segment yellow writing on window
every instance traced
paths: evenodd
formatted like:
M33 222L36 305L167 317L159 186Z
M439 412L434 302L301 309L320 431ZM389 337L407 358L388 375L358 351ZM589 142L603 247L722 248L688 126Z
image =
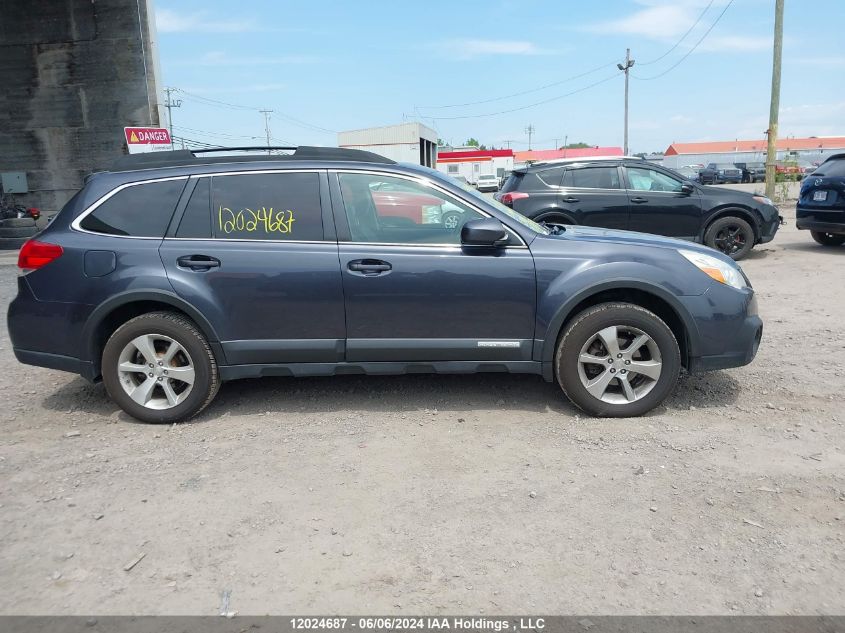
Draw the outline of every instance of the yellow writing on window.
M219 230L226 234L237 233L292 234L295 220L294 211L288 209L276 211L272 208L262 207L254 210L247 208L235 211L227 207L220 206L218 213Z

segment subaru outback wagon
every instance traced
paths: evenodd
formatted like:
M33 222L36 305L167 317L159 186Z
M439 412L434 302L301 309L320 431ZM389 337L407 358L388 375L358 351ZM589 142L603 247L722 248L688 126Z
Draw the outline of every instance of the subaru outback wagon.
M555 233L445 175L424 167L398 164L373 154L354 150L301 147L288 156L212 156L186 150L126 157L111 171L94 174L45 229L20 250L18 294L9 307L8 323L15 354L21 362L78 373L91 381L102 379L111 398L130 415L147 422L174 422L196 414L212 401L222 381L249 377L369 374L507 372L537 374L557 382L572 402L593 415L639 416L661 403L673 389L682 366L691 371L731 367L750 363L763 335L754 293L742 271L729 257L691 243L631 232L575 227Z

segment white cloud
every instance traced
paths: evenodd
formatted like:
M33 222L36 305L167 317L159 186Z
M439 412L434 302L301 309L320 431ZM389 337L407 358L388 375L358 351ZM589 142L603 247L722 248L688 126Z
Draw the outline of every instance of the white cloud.
M709 36L697 49L701 51L718 52L736 52L771 51L773 44L772 37L738 36Z
M182 13L169 9L157 9L155 14L157 30L162 33L193 32L216 33L223 33L246 32L260 30L259 25L252 20L235 19L217 20L208 18L206 12L188 13Z
M539 55L548 54L552 51L541 50L534 43L526 41L504 40L461 39L457 39L441 43L453 53L464 58L497 55Z
M784 63L804 64L809 65L831 67L837 68L840 67L845 67L845 56L831 56L827 57L785 57Z

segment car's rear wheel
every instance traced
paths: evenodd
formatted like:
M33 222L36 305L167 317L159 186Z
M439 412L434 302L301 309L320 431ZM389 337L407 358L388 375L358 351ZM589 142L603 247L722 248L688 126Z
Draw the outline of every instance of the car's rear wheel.
M220 385L216 361L206 339L193 322L179 314L168 312L155 312L136 317L119 327L106 342L102 359L102 371L103 381L112 400L130 415L144 422L159 423L170 423L187 419L197 414L212 401Z
M845 244L845 235L841 234L836 234L824 232L811 231L812 238L819 244L825 246L839 246Z
M604 303L587 309L574 317L564 330L556 349L555 366L558 383L568 398L581 409L593 415L605 417L628 417L642 415L660 404L675 387L680 369L680 349L672 331L657 315L637 305L626 303Z
M750 252L754 245L755 237L753 229L747 221L734 215L716 219L708 228L705 234L704 241L706 245L719 251L735 260L741 260Z

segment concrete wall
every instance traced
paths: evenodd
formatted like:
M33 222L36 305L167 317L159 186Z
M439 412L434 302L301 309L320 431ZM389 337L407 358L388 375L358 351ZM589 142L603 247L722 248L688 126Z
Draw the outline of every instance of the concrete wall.
M151 53L149 0L3 0L0 9L0 155L0 171L26 171L30 193L14 197L22 204L38 207L47 212L55 212L79 189L86 174L109 166L124 151L123 126L159 124L157 89L154 73L156 61Z

